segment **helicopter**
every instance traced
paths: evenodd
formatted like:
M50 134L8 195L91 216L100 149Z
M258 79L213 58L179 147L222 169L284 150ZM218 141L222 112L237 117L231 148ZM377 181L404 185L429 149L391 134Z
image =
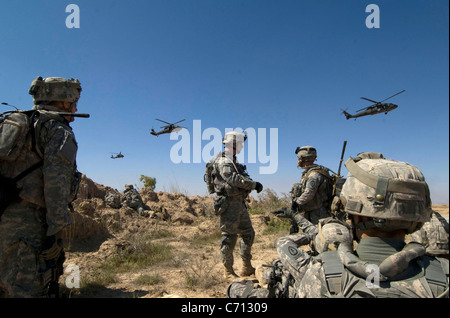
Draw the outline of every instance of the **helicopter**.
M404 92L406 90L403 90L379 102L363 97L360 98L374 103L376 103L372 105L358 110L356 114L352 115L348 113L344 110L342 112L345 116L347 120L351 118L356 118L369 115L373 115L381 113L385 112L384 113L386 114L391 111L397 108L399 106L391 103L382 103L385 101L391 98Z
M173 124L167 122L159 119L155 119L157 120L167 124L166 126L162 126L163 130L162 130L158 132L154 131L154 129L152 128L150 133L155 136L159 136L158 135L167 133L176 132L186 127L182 127L177 125L176 124L181 122L185 120L185 119L179 121Z
M120 152L118 153L112 153L111 158L113 159L122 158L125 156Z

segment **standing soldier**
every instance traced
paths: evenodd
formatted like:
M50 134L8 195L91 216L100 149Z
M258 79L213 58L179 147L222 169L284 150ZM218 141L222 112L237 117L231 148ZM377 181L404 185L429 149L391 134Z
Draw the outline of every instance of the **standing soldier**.
M29 92L33 97L35 111L29 120L35 125L27 132L24 147L15 160L1 160L0 175L3 180L16 178L14 186L18 189L17 197L11 199L3 210L0 222L0 297L58 297L58 279L62 272L64 257L61 234L63 229L71 223L68 205L75 197L80 175L76 169L76 161L77 145L74 134L69 124L75 118L68 113L77 113L77 103L82 89L78 80L55 77L46 78L38 77L32 82ZM1 134L9 134L5 128ZM61 116L58 112L65 112Z
M220 226L222 234L222 238L220 244L220 250L223 264L225 268L225 277L229 278L237 276L233 268L233 252L239 235L241 236L240 249L240 255L243 261L243 266L241 276L248 276L254 273L255 271L251 264L252 255L251 250L254 239L255 233L246 207L245 200L252 190L256 189L258 193L262 191L263 187L261 183L253 181L246 172L246 167L238 163L236 156L242 150L244 141L247 139L243 134L234 131L226 134L223 139L223 143L225 147L224 151L213 157L206 167L206 176L209 189L212 184L210 191L217 194L214 204L216 214L220 215Z
M297 147L296 152L298 159L297 166L304 169L300 183L295 184L291 192L292 194L292 204L291 209L294 211L298 211L303 212L306 219L314 224L318 224L319 219L329 217L328 208L331 203L332 186L333 186L331 177L329 173L330 169L313 163L317 157L316 149L311 146L304 146L302 147Z
M349 172L340 196L342 203L352 222L353 232L358 244L355 252L351 244L341 243L337 251L329 251L319 254L316 260L308 263L302 270L305 274L296 288L296 296L303 298L320 297L409 298L417 298L448 297L448 282L449 264L447 259L428 256L424 246L415 242L405 244L405 236L417 230L430 219L431 203L428 185L419 169L407 163L384 159L362 159L357 162L351 158L345 164ZM289 246L287 242L284 249L290 251ZM300 256L299 262L303 262Z
M448 221L442 215L436 211L433 211L430 221L425 223L421 229L417 231L412 234L412 240L422 244L426 247L427 254L437 257L443 257L449 259L449 225Z

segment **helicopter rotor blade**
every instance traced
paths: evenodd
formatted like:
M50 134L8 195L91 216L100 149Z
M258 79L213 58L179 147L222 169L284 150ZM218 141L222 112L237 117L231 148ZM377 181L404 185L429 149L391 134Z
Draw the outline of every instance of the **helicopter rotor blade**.
M377 104L373 104L373 105L360 109L355 112L359 112L365 110L366 110L376 105Z
M387 100L391 98L404 92L406 90L403 90L399 92L381 101L382 102Z
M156 120L163 122L169 125L171 124L167 122L156 118Z
M175 124L179 123L185 120L185 119L178 121L173 124Z
M363 97L360 98L374 103L378 103L379 102Z

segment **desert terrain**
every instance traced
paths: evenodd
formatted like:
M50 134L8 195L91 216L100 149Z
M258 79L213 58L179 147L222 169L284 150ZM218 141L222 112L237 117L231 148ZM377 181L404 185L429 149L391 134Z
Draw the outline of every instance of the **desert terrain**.
M220 259L219 248L220 239L219 218L214 215L212 196L189 196L179 193L154 192L144 187L139 191L144 203L149 207L149 216L141 216L134 210L127 207L114 208L105 203L104 199L107 192L122 196L117 190L96 183L83 175L77 200L74 202L73 223L65 232L65 274L60 277L60 286L66 297L79 298L225 298L227 288L232 281L223 278L223 266ZM287 197L280 198L267 188L256 202L253 198L249 203L249 209L256 235L252 251L254 268L270 263L278 257L274 246L277 238L289 234L289 221L270 216L270 212L286 204ZM433 208L448 219L449 205L433 205ZM235 252L235 270L238 274L242 265L238 252L238 243ZM73 277L73 267L79 270L79 287ZM236 280L255 279L254 275L247 277L241 277Z

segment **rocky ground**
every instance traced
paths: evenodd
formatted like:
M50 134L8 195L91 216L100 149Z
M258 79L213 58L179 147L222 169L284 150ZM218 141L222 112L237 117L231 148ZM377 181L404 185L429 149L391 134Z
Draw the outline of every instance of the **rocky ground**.
M173 297L192 298L226 298L226 291L231 281L223 278L223 267L220 260L219 250L220 234L218 223L219 218L213 214L213 197L188 196L178 193L154 192L145 188L139 190L144 202L150 209L148 218L127 207L113 208L104 202L105 195L109 192L121 197L120 193L114 189L97 184L84 175L77 199L74 203L73 224L65 232L66 258L64 266L66 272L60 279L61 288L68 297L141 298ZM269 216L270 209L265 211L256 208L256 201L248 202L252 210L251 217L256 233L255 242L253 246L253 265L258 268L263 264L270 264L277 256L275 249L276 239L287 234L289 226L286 222ZM71 265L75 265L79 270L80 283L79 288L66 288L75 282ZM432 207L448 218L448 205L436 205ZM235 269L238 273L242 265L236 248L235 255ZM256 279L254 275L239 279Z
M145 188L139 190L145 204L150 208L149 217L143 217L129 207L112 208L105 203L104 198L107 192L120 196L119 192L111 188L100 185L83 176L77 200L74 203L73 223L65 234L66 256L65 267L67 273L60 278L61 287L69 297L167 297L220 298L226 297L226 290L230 282L223 278L223 267L220 260L219 250L220 234L218 222L219 218L213 214L213 197L188 196L178 193L154 192ZM280 234L278 229L267 232L269 219L263 213L251 214L252 221L257 234L253 248L254 267L269 263L276 258L275 244L277 238L285 234L286 230ZM65 289L66 281L72 273L68 270L70 263L79 267L80 279L80 288ZM236 248L235 255L235 269L238 273L242 264ZM252 275L241 279L255 279ZM156 255L155 259L144 254Z

